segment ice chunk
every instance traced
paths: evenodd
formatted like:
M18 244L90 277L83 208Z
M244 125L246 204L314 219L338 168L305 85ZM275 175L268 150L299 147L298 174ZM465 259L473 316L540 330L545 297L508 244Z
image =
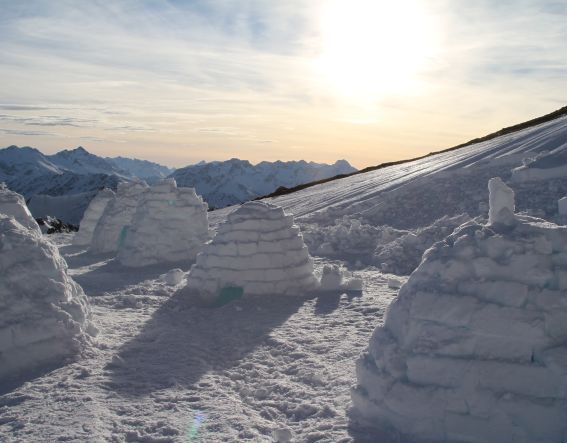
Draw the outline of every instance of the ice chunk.
M500 177L496 177L489 180L488 189L489 187L489 224L501 223L506 224L510 224L514 220L515 204L515 198L514 191L504 183Z

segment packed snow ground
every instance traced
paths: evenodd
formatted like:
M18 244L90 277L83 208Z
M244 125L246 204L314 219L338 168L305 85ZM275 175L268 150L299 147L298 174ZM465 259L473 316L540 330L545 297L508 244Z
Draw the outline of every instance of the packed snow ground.
M303 297L250 297L215 309L192 306L174 293L178 287L167 285L161 277L171 266L156 266L125 271L114 259L95 261L70 244L71 235L63 234L58 237L76 280L90 297L93 320L100 330L95 346L79 360L44 374L19 386L5 386L0 401L0 434L5 441L222 442L248 441L271 442L273 431L290 429L294 441L351 441L345 407L350 403L350 389L355 383L354 362L366 345L375 326L381 323L384 311L395 295L395 290L387 288L387 276L369 270L359 273L364 279L364 291L356 296L339 292ZM318 261L315 266L320 272L323 262Z

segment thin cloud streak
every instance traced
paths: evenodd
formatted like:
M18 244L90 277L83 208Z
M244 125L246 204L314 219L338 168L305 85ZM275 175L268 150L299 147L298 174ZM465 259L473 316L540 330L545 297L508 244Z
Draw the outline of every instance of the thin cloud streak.
M40 149L55 150L71 141L96 141L96 152L105 155L136 155L177 166L196 161L238 157L252 160L301 158L328 162L345 156L359 167L409 156L454 144L489 131L549 111L562 102L557 91L567 91L567 29L564 2L527 0L488 1L420 0L437 21L442 47L419 76L420 89L416 94L384 96L362 106L344 101L324 85L311 65L322 49L319 16L329 2L325 0L277 2L255 0L231 1L146 1L88 2L35 0L27 2L0 1L2 16L0 20L0 110L8 112L0 116L4 128L0 140L4 145L32 137ZM26 126L58 127L58 133L26 130ZM121 141L107 139L109 130L121 135ZM270 153L259 147L270 140ZM39 110L54 115L38 116Z

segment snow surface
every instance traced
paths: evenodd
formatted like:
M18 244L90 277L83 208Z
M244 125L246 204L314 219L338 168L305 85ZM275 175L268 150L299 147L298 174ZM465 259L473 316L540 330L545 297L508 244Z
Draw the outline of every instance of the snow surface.
M427 251L422 262L389 308L384 323L374 331L367 351L357 362L358 385L353 391L353 418L359 425L377 428L390 436L391 441L418 439L422 441L515 442L563 442L567 433L567 329L567 228L526 216L514 216L510 219L507 214L503 225L498 218L486 225L473 221L464 224L445 240ZM492 211L499 216L515 204L501 180L490 180Z
M534 158L527 159L522 166L515 168L512 172L512 180L519 182L550 179L567 176L567 149L563 146L553 150L552 152L542 152Z
M10 190L2 183L0 183L0 213L14 218L21 225L33 231L40 232L39 226L32 216L27 206L23 197L19 194Z
M319 284L313 273L313 263L298 227L294 225L293 216L284 212L282 208L259 201L245 203L229 215L226 222L220 226L215 237L197 256L196 264L191 268L186 287L182 292L190 294L194 292L206 298L217 297L224 288L234 287L241 288L245 294L251 295L268 294L290 294L297 295L315 289Z
M123 265L133 267L145 266L157 263L177 262L184 261L188 263L194 260L198 252L203 248L203 244L209 239L209 231L207 213L208 206L195 192L193 188L178 188L174 179L170 178L163 180L152 186L140 196L132 222L127 231L125 237L118 250L118 259Z
M109 202L115 198L115 194L111 189L105 188L97 192L96 196L92 199L81 220L79 226L79 230L73 239L73 245L86 246L90 245L92 240L94 231Z
M87 335L96 332L89 321L88 301L82 289L67 274L67 265L55 246L43 237L38 229L28 229L12 218L0 214L0 308L0 384L29 372L55 363L80 351L87 342Z
M138 204L143 193L147 192L148 186L144 181L136 181L132 182L123 182L119 183L115 197L108 203L94 230L89 250L92 253L96 254L116 252L125 238Z
M387 286L391 278L403 283L406 277L387 274L373 258L378 247L407 236L391 263L394 270L407 258L418 264L420 249L409 247L420 229L432 228L419 245L450 234L453 223L479 216L481 226L487 219L489 197L486 182L499 175L516 193L516 207L519 212L555 219L558 215L558 200L567 194L567 177L511 183L511 170L521 165L525 158L563 146L567 138L567 119L563 118L520 132L417 161L342 179L272 200L293 215L311 249L316 276L328 265L354 270L365 281L362 293L313 293L305 297L248 296L218 308L196 306L178 292L190 264L159 264L143 268L124 268L116 259L91 255L71 244L72 235L60 234L50 237L58 242L74 276L91 299L93 321L101 331L96 341L74 362L8 386L0 381L0 434L5 441L226 442L272 442L277 438L290 438L295 442L387 442L383 433L360 427L345 414L351 405L350 388L356 383L355 364L396 293ZM320 245L317 229L328 230L352 227L353 242L340 233L340 244L352 247L347 255L336 249L328 256L311 248L308 234L313 235L313 245ZM531 415L517 420L537 431L543 426L551 430L560 423L553 414L541 415L530 406ZM504 294L503 303L515 300L514 286L497 286L471 296ZM234 207L208 213L211 227L218 230ZM547 382L547 366L524 385L538 387ZM173 268L181 268L173 280L177 285L168 284L164 276ZM364 240L354 238L360 233L363 239L372 240L375 231L381 240L366 248ZM533 241L534 248L545 251L545 242ZM512 404L518 396L501 396ZM446 216L454 220L431 225ZM357 259L356 248L365 252ZM469 406L479 411L476 401ZM496 328L500 318L491 322Z

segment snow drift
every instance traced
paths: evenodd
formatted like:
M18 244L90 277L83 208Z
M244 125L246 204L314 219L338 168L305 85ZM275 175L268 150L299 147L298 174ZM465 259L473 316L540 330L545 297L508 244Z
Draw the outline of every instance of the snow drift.
M420 441L516 442L564 442L567 431L567 228L526 216L513 215L510 189L498 179L490 181L491 223L483 225L475 221L466 222L451 235L427 251L422 262L389 308L384 325L375 329L368 350L357 362L358 385L352 392L353 405L352 416L360 425L388 430L400 438L414 438Z
M202 248L205 241L209 240L209 230L207 214L207 205L195 192L193 188L178 188L174 179L170 178L160 181L141 196L132 223L118 252L118 258L123 265L137 267L163 262L193 261Z
M567 174L567 146L562 146L550 152L543 152L533 158L526 159L523 165L512 170L512 180L516 182L525 182L537 180L546 180L565 177Z
M298 227L294 225L293 216L286 214L282 208L265 202L256 201L246 203L227 216L227 222L219 226L218 232L210 244L206 245L204 250L198 254L196 263L191 269L185 290L207 296L216 296L223 288L232 287L242 288L245 294L297 294L317 288L318 282L313 272L313 263Z
M115 198L115 194L111 189L105 188L100 191L97 194L91 201L83 216L79 226L79 232L73 237L73 244L79 246L85 246L90 245L96 225L102 216L109 202Z
M40 366L54 363L79 351L86 341L86 337L96 331L89 322L89 310L86 297L82 289L67 274L67 265L55 246L43 237L38 229L28 229L12 218L0 215L0 308L0 379L13 376Z
M37 223L32 216L27 206L23 197L19 194L8 189L4 183L0 183L0 214L4 214L13 217L22 225L29 229L39 232L41 231Z
M147 191L148 185L142 181L137 181L133 182L122 182L118 184L116 195L107 205L94 230L89 251L93 253L105 253L116 252L125 238L137 206L142 194Z

